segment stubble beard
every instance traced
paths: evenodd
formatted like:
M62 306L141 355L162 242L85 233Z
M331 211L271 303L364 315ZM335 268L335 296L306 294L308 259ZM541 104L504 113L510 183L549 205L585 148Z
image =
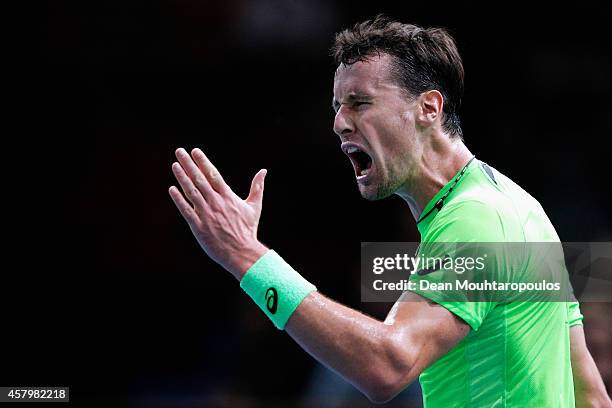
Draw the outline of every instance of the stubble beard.
M362 197L369 201L375 201L384 199L394 194L400 187L402 183L397 179L388 178L384 180L379 182L375 185L361 186L359 187ZM375 191L373 193L369 193L370 189Z

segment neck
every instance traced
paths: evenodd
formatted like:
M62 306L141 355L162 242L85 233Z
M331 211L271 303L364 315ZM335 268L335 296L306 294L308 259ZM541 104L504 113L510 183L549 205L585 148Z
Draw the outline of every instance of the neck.
M395 194L401 197L408 205L415 220L419 219L425 206L468 162L473 156L472 154L461 140L450 140L447 135L441 135L438 139L436 144L432 144L428 150L424 151L419 162L409 178Z

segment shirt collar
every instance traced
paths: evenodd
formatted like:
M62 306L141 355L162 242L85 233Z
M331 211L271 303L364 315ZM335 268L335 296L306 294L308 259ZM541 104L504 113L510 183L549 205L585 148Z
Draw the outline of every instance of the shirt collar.
M446 185L442 187L426 205L420 215L421 222L417 222L417 227L422 238L425 235L432 221L440 210L432 210L436 204L453 185L455 181L461 174L464 169L462 168L456 173ZM463 175L454 187L452 192L446 198L443 203L444 206L451 201L458 188L462 183L464 179L471 171L475 167L478 160L474 158L466 167ZM433 212L431 214L427 215L429 211ZM424 214L427 217L422 218Z

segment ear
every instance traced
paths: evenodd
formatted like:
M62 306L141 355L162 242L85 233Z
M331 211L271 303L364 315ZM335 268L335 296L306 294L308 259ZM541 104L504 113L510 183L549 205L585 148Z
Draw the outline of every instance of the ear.
M417 117L417 120L422 127L429 127L435 124L436 122L441 120L443 109L444 99L442 94L436 90L429 90L421 94L418 99L419 103L419 113Z

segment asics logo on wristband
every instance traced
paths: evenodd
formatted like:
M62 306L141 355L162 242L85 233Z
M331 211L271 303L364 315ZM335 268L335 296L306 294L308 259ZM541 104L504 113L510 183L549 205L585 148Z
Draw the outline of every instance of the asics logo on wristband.
M275 314L277 310L277 303L278 299L277 290L273 287L271 287L267 289L265 296L266 302L266 306L270 313Z

